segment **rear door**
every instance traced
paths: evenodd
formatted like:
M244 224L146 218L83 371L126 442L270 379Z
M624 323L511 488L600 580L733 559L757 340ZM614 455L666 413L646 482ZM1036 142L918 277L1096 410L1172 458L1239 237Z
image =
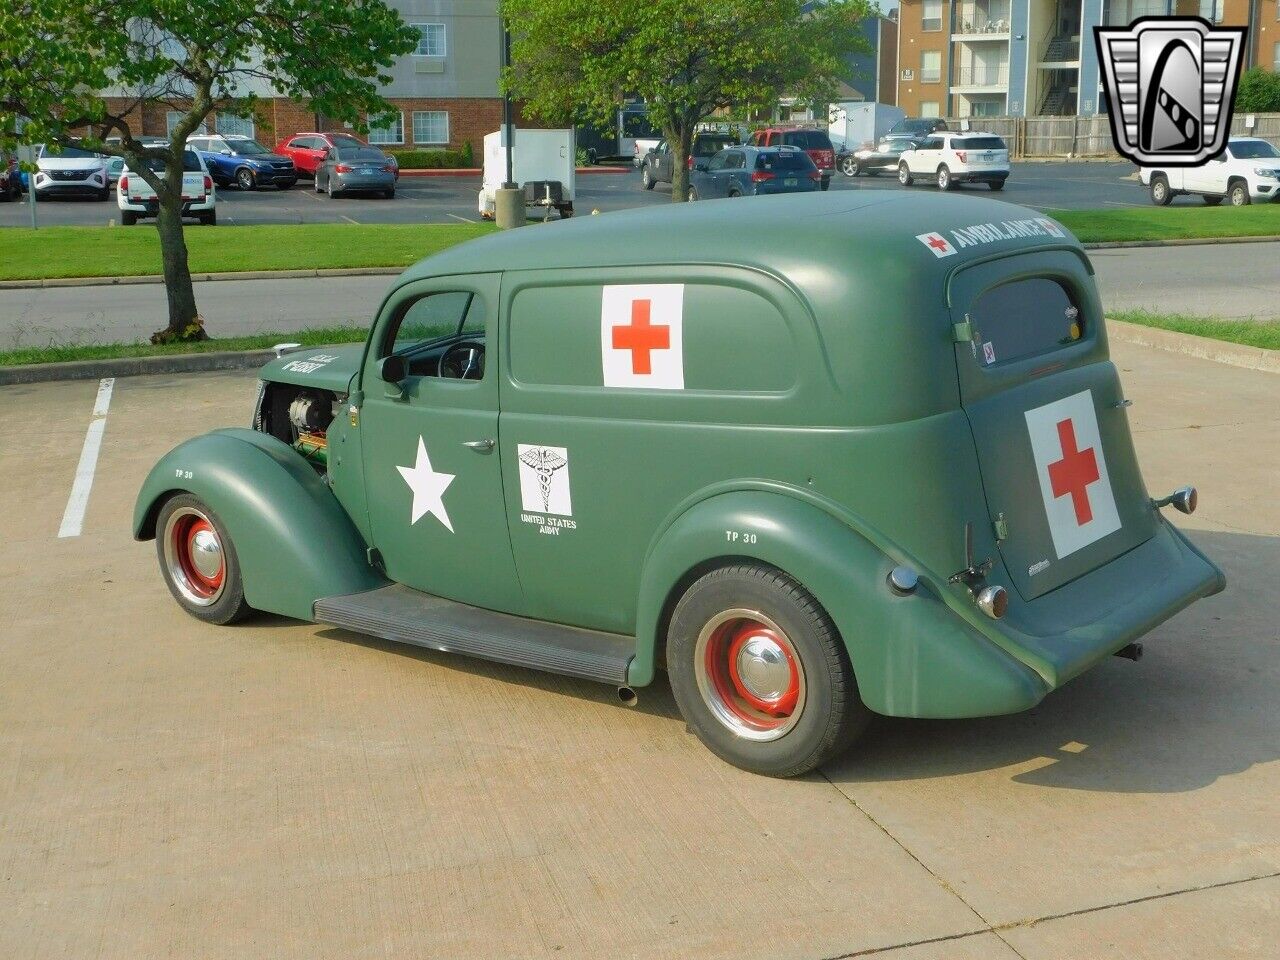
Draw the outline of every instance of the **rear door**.
M970 136L961 138L953 138L952 145L959 161L970 172L1002 171L1008 169L1009 164L1007 146L1001 138L994 136Z
M1117 371L1107 356L1099 299L1084 254L1065 249L1038 251L975 264L956 272L949 285L949 300L958 336L968 330L972 335L955 346L963 404L972 427L991 519L996 522L1000 553L1020 594L1028 601L1066 583L1142 543L1154 533L1152 510L1136 461Z

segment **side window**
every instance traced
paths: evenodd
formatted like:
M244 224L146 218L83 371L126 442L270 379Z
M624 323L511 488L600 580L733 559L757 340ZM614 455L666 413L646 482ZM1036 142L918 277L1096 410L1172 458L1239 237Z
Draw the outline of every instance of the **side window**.
M482 301L471 292L458 290L429 293L402 306L398 315L388 327L379 350L379 358L394 354L408 357L410 374L416 376L439 376L439 359L450 346L462 340L483 340L486 319Z
M711 158L707 168L709 172L717 171L725 169L726 163L727 153L722 151Z
M1085 334L1084 323L1078 307L1067 290L1057 281L1042 276L1009 282L990 288L977 297L970 308L969 315L982 346L978 361L984 366L1048 352L1081 340Z
M727 165L732 169L743 169L745 165L745 158L743 152L735 151L730 153Z

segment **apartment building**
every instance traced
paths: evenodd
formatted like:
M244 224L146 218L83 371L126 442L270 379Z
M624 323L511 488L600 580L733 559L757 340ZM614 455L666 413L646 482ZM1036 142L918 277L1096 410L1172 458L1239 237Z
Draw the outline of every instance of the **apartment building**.
M369 141L384 147L459 149L468 141L479 155L484 135L500 126L503 106L499 85L502 37L497 0L387 0L420 35L417 48L390 68L391 82L380 90L396 111L393 121L370 128ZM298 130L341 130L344 124L313 113L304 105L280 96L260 85L255 91L262 99L258 118L249 120L221 112L210 118L207 131L252 136L269 145ZM149 101L137 112L142 134L166 136L181 114L158 102ZM129 99L130 90L105 90L110 107L117 109Z
M898 103L910 116L1010 116L1093 115L1107 110L1092 29L1095 25L1125 26L1140 16L1199 16L1213 23L1250 27L1244 65L1280 71L1280 4L1275 0L901 0L899 10Z

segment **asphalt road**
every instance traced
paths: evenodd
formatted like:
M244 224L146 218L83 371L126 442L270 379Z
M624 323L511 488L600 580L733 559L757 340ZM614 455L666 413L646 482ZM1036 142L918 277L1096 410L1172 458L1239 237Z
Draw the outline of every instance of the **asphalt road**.
M1148 308L1157 311L1236 317L1272 317L1280 315L1280 242L1096 250L1091 252L1104 305L1110 310ZM0 289L0 349L56 343L94 343L138 341L165 324L166 306L162 285ZM393 276L197 282L196 296L210 333L218 337L270 331L283 332L317 326L366 325Z
M342 197L334 199L314 193L310 181L302 181L288 192L268 189L248 193L232 188L219 188L219 224L233 225L337 222L376 223L454 222L477 219L478 177L444 177L403 177L396 198ZM1128 163L1022 163L1017 163L1000 199L1049 210L1148 205L1145 190L1135 181L1123 179L1135 169ZM669 189L643 190L638 172L581 174L577 178L575 208L583 214L599 208L602 212L669 201ZM120 220L115 201L104 202L68 198L39 204L39 223L46 225L103 225ZM832 190L902 190L893 176L848 178L837 174ZM29 212L25 204L0 204L0 226L29 226ZM965 187L986 194L985 186ZM911 188L931 191L935 187Z
M1148 635L1141 663L1110 658L1024 714L969 721L879 721L857 747L813 775L787 783L742 773L720 762L687 733L664 681L642 690L636 709L622 708L609 687L379 641L272 616L217 628L182 614L161 582L153 545L129 537L135 494L157 457L181 440L219 426L245 424L254 392L252 372L117 380L108 406L96 381L0 387L0 628L0 956L13 960L221 957L590 960L813 960L871 953L886 960L1262 960L1280 940L1280 650L1273 591L1280 571L1280 506L1273 494L1280 439L1275 376L1115 342L1137 455L1153 494L1197 482L1200 510L1170 518L1227 572L1227 592L1195 604ZM59 539L91 422L101 445L78 535Z

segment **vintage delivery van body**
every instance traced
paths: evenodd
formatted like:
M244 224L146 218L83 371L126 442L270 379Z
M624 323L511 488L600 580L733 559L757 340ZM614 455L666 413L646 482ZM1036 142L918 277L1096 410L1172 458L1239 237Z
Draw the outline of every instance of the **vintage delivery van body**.
M380 636L610 682L630 697L664 666L689 725L723 758L763 773L794 774L820 763L856 735L869 713L945 719L1021 711L1197 599L1223 589L1223 574L1158 512L1163 504L1194 509L1193 488L1153 502L1141 478L1089 260L1065 228L1033 211L988 199L875 193L768 198L643 210L506 233L456 247L408 269L382 303L365 346L288 354L266 367L253 429L220 430L178 446L153 470L137 500L135 535L157 539L162 568L176 598L198 617L225 623L252 608L329 623Z

